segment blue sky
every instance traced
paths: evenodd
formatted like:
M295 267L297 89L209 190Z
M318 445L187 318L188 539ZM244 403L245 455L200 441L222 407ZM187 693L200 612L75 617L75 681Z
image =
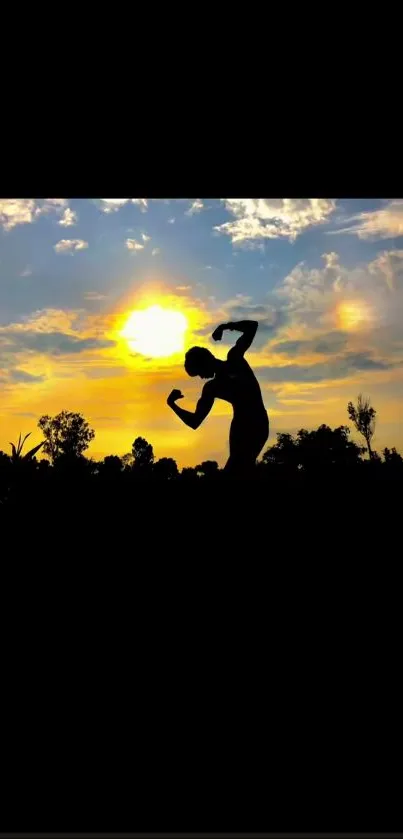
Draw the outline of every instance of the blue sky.
M344 405L362 390L371 396L379 416L376 446L402 445L403 363L403 199L63 199L0 199L0 421L0 448L6 449L11 429L25 414L35 427L38 413L70 407L97 418L100 399L107 404L91 452L98 457L113 445L118 454L126 450L133 430L155 439L161 451L182 461L187 448L191 462L203 454L225 460L228 414L219 408L197 441L176 427L164 404L163 387L178 384L195 396L195 384L185 380L179 359L173 357L171 367L148 364L149 401L144 392L144 361L137 358L138 392L135 400L140 416L138 429L127 414L126 387L133 393L133 367L114 349L113 318L136 304L137 294L157 284L156 302L169 298L201 315L190 339L207 341L211 330L219 320L255 316L261 324L252 360L258 371L272 424L271 443L275 442L275 431L349 422ZM96 387L91 401L87 384L105 378L105 395ZM119 380L121 398L111 394L111 379Z

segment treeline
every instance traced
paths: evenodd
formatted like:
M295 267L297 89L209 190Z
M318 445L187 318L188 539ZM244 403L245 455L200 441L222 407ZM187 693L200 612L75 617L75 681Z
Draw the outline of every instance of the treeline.
M185 467L179 471L176 461L169 457L155 458L152 444L140 436L135 438L131 451L123 456L109 455L100 461L86 457L85 453L96 434L82 414L62 410L56 417L42 416L37 424L44 436L43 441L32 449L27 449L27 436L11 446L10 454L0 451L0 500L3 505L25 486L32 493L55 482L59 487L64 484L69 487L89 486L108 487L120 485L122 489L139 482L165 483L170 482L192 483L217 480L226 477L216 461L206 460L194 467ZM360 395L356 407L350 402L347 407L349 418L363 437L366 446L360 445L350 439L350 427L343 425L333 429L323 423L315 430L300 429L296 435L277 433L277 443L268 447L256 466L255 475L258 480L288 481L320 476L330 478L354 474L365 478L398 479L403 478L403 458L395 448L385 448L380 455L372 449L371 441L374 434L376 411Z

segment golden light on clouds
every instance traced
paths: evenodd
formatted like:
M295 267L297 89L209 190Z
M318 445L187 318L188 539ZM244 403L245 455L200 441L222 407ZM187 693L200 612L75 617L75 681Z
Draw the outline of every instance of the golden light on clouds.
M339 304L337 308L337 318L339 327L345 330L353 330L369 324L371 320L371 313L366 303L358 301L346 301Z
M132 351L153 358L167 357L184 350L185 334L188 324L187 318L182 312L165 308L156 304L144 309L134 311L130 313L120 334L122 338L126 339L129 347Z

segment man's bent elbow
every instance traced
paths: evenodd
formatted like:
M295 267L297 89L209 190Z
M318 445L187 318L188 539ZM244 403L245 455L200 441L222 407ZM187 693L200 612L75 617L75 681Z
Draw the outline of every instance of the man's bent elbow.
M204 418L199 417L195 415L193 419L192 418L192 422L191 426L193 430L197 430L203 421Z

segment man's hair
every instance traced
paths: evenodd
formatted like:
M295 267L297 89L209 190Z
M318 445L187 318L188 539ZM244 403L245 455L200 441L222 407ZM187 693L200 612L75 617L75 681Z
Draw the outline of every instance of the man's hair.
M212 353L206 348L195 346L188 350L185 356L185 370L189 376L194 376L199 375L200 370L203 370L206 364L211 364L211 361L214 357Z

